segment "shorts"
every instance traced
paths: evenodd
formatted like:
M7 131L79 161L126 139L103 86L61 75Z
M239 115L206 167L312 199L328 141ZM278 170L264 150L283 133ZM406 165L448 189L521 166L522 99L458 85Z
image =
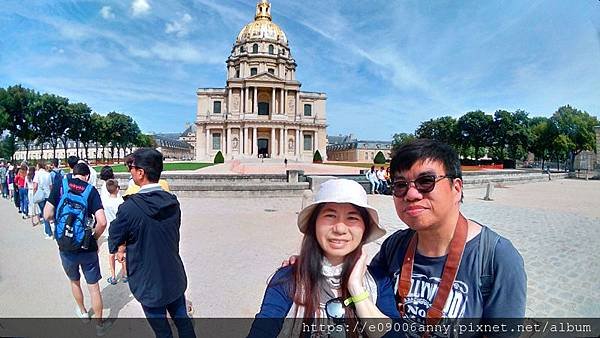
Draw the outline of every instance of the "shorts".
M67 252L59 251L63 268L66 274L71 281L80 281L80 274L79 267L81 266L87 284L96 284L101 278L98 255L96 251L79 253L75 252Z

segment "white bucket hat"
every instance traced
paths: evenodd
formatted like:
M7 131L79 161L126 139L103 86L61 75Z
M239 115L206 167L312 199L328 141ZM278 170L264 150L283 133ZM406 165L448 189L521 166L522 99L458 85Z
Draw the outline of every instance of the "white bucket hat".
M362 207L366 209L370 216L372 225L370 233L366 234L365 244L371 242L385 235L386 231L380 226L379 221L378 210L368 204L367 196L366 192L360 184L355 181L346 179L333 179L325 182L320 185L320 189L316 196L314 201L301 210L298 216L297 222L299 229L302 233L306 233L310 217L317 206L322 203L350 203L358 207Z

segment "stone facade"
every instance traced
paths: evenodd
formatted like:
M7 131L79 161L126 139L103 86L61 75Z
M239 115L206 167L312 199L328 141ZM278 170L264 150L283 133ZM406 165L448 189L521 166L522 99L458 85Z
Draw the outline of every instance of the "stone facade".
M387 161L391 160L391 155L392 143L389 141L377 141L359 140L352 138L352 135L344 137L329 137L329 143L327 147L327 156L329 161L352 162L372 163L377 153L381 151L384 155Z
M261 0L257 3L255 20L244 27L238 35L227 62L227 79L225 88L201 88L197 90L196 148L196 160L212 160L218 151L222 152L226 160L265 157L305 161L311 161L316 150L326 159L326 97L325 93L305 92L300 91L301 83L296 80L295 71L297 66L292 56L285 33L271 20L270 3L266 0Z

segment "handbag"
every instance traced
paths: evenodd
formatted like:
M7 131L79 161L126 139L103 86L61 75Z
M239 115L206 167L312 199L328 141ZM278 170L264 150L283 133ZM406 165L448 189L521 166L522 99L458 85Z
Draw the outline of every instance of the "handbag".
M44 191L42 189L38 189L34 194L32 198L32 202L36 204L37 204L44 201L46 198Z

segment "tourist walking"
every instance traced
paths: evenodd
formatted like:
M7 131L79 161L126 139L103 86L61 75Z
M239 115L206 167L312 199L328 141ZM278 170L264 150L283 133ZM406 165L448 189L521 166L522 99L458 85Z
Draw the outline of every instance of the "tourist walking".
M17 186L18 190L19 198L19 213L21 213L23 219L26 219L29 212L28 190L26 186L27 167L20 167L15 178L15 182Z
M120 190L118 181L114 179L107 179L103 184L100 195L104 208L107 221L107 225L110 231L110 226L116 217L118 208L124 201L120 194ZM115 254L109 254L109 269L110 275L107 280L108 284L114 285L118 283L119 279L116 275L115 262ZM120 280L126 283L128 280L125 260L121 260L121 276ZM106 189L108 195L102 195L102 189ZM106 238L108 238L108 231L105 230ZM104 167L101 173L101 178L104 179L102 175L104 171Z
M103 303L98 282L101 278L98 254L97 240L102 234L106 227L106 220L101 200L98 191L86 182L90 175L89 167L85 163L75 164L71 176L63 180L61 186L54 186L44 209L44 219L49 220L55 220L55 235L59 248L59 254L65 274L69 277L72 294L76 303L75 312L76 316L87 322L93 316L96 320L96 331L99 336L103 336L113 323L103 321ZM91 299L93 312L88 312L84 304L84 298L80 282L80 268L85 278ZM88 220L93 218L96 224L93 231L88 227Z
M173 337L166 315L167 311L174 321L180 337L195 337L193 326L187 311L184 293L187 287L187 278L184 266L179 253L181 214L180 206L176 196L163 190L158 183L163 169L163 155L155 149L147 148L139 148L127 159L127 166L135 184L140 187L138 192L128 196L120 207L117 217L111 224L109 230L109 253L116 254L119 261L126 260L130 288L135 298L139 301L151 327L157 337ZM126 244L126 255L119 247Z
M8 198L8 194L7 173L7 169L6 165L4 161L3 161L1 162L0 163L0 183L1 193L3 198Z
M371 170L367 171L365 175L371 186L371 194L374 194L378 192L379 186L379 182L377 176L377 172L374 165L369 169Z
M36 172L35 166L30 166L27 173L26 178L27 197L28 203L28 213L26 217L31 218L37 214L36 211L37 207L33 201L34 191L34 185L33 181L35 174L35 170Z
M368 303L389 317L398 317L394 299L393 286L389 277L369 268L363 273L361 265L353 277L358 281L356 286L365 287L359 293L351 294L350 283L355 262L361 257L362 246L383 236L386 232L381 228L377 210L368 204L367 195L364 189L355 181L343 179L328 180L321 185L314 202L302 209L297 218L298 228L304 235L299 256L295 259L295 264L280 268L273 276L266 290L260 310L252 326L249 337L274 337L283 332L282 336L301 336L304 325L314 328L306 336L327 335L326 331L320 332L318 327L330 327L340 324L354 328L359 318L366 319L366 311L362 306ZM298 318L303 320L283 322L286 317ZM361 262L364 266L364 254Z
M40 160L37 164L37 169L35 175L33 179L34 191L34 197L39 189L41 192L42 196L38 204L39 209L41 214L41 221L44 225L44 231L47 239L53 239L53 232L49 221L43 218L43 213L47 198L50 196L51 185L52 185L50 173L46 171L44 162Z

